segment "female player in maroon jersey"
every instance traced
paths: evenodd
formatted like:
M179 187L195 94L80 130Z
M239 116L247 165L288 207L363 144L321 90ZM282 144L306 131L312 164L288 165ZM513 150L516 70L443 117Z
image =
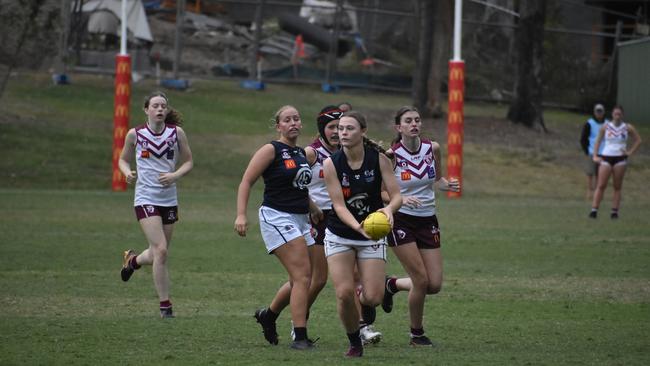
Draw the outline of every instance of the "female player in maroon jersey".
M434 183L444 190L458 191L460 187L457 179L444 179L441 173L441 157L440 148L437 142L421 138L422 123L420 115L416 108L407 106L400 109L394 117L395 128L398 134L391 148L394 161L394 169L403 199L403 205L395 215L394 226L388 237L388 243L410 277L402 278L386 277L386 288L382 308L387 312L392 311L392 296L399 290L409 290L410 344L417 346L432 346L433 344L424 333L423 322L425 295L439 293L442 283L442 256L440 250L440 235L435 204Z
M138 255L132 250L125 251L121 277L123 281L128 281L132 274L143 265L152 265L154 282L160 301L160 314L162 318L170 318L174 316L169 296L170 283L167 265L167 258L174 225L178 218L176 181L193 169L193 160L187 137L180 125L182 121L179 113L170 107L167 96L161 92L154 92L145 98L144 109L147 119L145 124L128 131L119 161L119 168L129 184L136 183L134 205L137 218L148 242L148 248ZM138 172L131 170L130 162L135 158ZM177 163L181 164L176 168Z

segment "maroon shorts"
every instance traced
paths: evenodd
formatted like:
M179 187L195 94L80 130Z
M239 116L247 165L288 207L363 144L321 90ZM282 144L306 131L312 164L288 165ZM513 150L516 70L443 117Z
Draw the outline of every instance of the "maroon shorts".
M325 232L327 224L327 220L331 210L322 210L323 214L323 219L317 224L312 223L312 227L315 231L316 229L315 244L318 245L324 245L324 242Z
M395 246L415 242L419 249L433 249L440 248L440 234L438 221L436 215L423 217L408 215L400 212L394 213L394 223L392 231L388 234L387 238L389 246Z
M154 216L160 216L164 225L172 224L178 221L178 206L167 207L151 205L142 205L140 206L134 206L136 216L138 221L142 219Z

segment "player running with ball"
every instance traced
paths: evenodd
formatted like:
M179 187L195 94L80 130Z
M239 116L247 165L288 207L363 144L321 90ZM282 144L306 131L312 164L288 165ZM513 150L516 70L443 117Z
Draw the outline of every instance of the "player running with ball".
M402 201L398 186L393 174L390 160L383 154L379 152L380 147L365 137L367 126L364 115L350 110L341 117L338 127L341 150L335 153L324 162L324 176L333 209L330 213L325 234L325 252L337 300L337 309L350 343L346 357L360 357L364 353L359 330L359 314L355 304L355 292L354 267L358 266L362 287L359 299L362 305L373 308L381 303L383 297L386 253L384 243L370 240L368 234L364 232L361 222L372 212L379 211L384 213L392 224L393 213L400 207ZM381 195L383 185L391 200L384 208Z

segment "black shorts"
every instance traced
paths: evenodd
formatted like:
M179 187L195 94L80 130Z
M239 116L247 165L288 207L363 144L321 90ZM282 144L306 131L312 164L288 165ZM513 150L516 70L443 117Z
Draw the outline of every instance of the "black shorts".
M438 221L436 215L424 217L414 216L398 212L394 214L394 223L392 231L387 235L388 245L393 247L413 242L415 242L419 249L435 249L440 248L440 233Z
M627 155L619 156L604 156L603 155L599 156L603 159L603 162L613 166L617 164L626 163L627 159Z
M312 227L315 231L316 229L315 244L318 245L324 245L325 232L327 224L327 220L330 212L332 210L322 210L323 214L323 218L318 224L314 224L312 220Z
M138 221L142 219L154 216L160 216L162 220L163 225L167 225L175 223L178 219L178 207L176 206L169 207L150 205L141 205L134 207L136 216Z

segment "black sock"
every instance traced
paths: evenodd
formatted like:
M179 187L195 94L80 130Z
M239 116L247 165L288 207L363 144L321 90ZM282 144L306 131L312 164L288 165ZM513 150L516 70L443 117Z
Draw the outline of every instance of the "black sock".
M273 312L270 308L267 308L265 312L265 317L272 322L275 322L279 316L279 313L277 314Z
M389 277L386 281L386 290L390 291L389 292L389 293L394 294L398 292L399 290L396 284L397 278L391 277Z
M411 334L414 336L420 336L424 335L424 331L423 328L415 329L417 328L411 328Z
M358 328L355 332L351 333L347 333L347 336L352 347L361 347L362 345L361 339L360 336L360 332Z
M295 341L307 340L307 331L306 327L294 327Z
M373 324L376 318L376 308L372 306L365 305L361 304L362 312L362 319L364 323L368 325Z

